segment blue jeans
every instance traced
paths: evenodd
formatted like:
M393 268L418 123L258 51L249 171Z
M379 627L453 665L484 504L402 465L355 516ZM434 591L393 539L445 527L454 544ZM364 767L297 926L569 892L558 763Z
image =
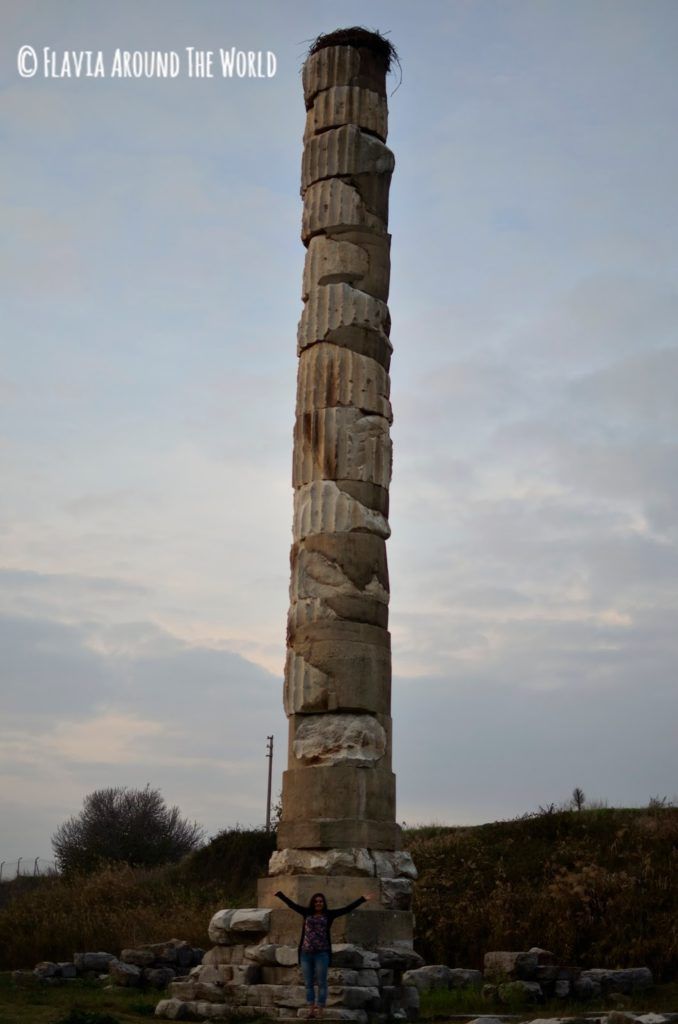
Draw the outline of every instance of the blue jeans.
M318 1005L324 1007L327 1000L327 980L330 957L330 951L311 953L302 951L300 955L300 964L306 989L306 1000L309 1005L315 1003L314 986L314 979L318 987Z

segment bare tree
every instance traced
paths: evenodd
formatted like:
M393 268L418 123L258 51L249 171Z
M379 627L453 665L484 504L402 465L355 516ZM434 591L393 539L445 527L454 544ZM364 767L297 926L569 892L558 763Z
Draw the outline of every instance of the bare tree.
M58 866L63 872L88 871L107 861L120 862L135 865L151 866L177 860L201 845L205 835L203 827L182 818L179 808L167 806L159 790L153 789L147 784L144 789L129 789L125 787L114 787L94 791L85 798L82 811L62 824L53 835L52 844Z
M579 787L575 787L572 793L571 801L572 805L577 811L581 811L586 801L586 797L584 791Z

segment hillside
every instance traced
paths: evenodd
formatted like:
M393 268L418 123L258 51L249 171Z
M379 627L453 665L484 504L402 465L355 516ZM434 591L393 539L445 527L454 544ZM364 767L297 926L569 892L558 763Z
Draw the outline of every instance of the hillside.
M430 962L478 968L487 949L519 949L537 945L553 950L559 961L586 966L619 967L646 964L660 981L675 979L678 960L678 910L674 880L678 875L678 809L660 807L641 810L607 809L548 813L475 827L427 827L408 831L405 839L421 875L416 887L417 950ZM275 838L259 830L228 830L179 864L151 871L111 866L89 876L74 879L44 878L3 884L0 917L0 969L24 967L43 959L66 959L78 948L117 950L125 946L177 936L205 946L208 918L219 907L252 903L257 878L264 873Z
M515 820L465 828L429 828L407 832L407 844L421 874L416 888L417 946L428 962L443 962L452 966L481 967L484 952L490 949L525 949L535 945L552 950L561 964L615 967L648 965L660 980L675 978L678 961L678 903L675 892L678 875L678 808L659 807L644 809L603 809L544 813Z

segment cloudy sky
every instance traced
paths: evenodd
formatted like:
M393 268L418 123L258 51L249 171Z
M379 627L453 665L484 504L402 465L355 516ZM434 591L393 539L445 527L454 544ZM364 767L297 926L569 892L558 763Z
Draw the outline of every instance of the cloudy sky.
M170 0L4 0L2 11L2 360L0 364L0 859L51 857L50 835L94 787L151 784L212 833L235 822L260 824L265 814L266 735L275 734L277 790L286 738L281 692L291 519L290 461L301 275L299 172L304 113L299 74L308 39L355 22L390 33L403 69L391 79L389 142L398 160L391 193L394 443L390 555L394 662L395 761L401 822L473 823L508 817L567 799L574 786L611 804L635 805L678 793L676 668L678 649L678 379L676 254L678 155L678 8L673 0L394 0L381 2ZM101 51L109 67L116 50L252 49L276 53L276 76L259 80L188 79L140 80L20 77L16 53L23 47Z

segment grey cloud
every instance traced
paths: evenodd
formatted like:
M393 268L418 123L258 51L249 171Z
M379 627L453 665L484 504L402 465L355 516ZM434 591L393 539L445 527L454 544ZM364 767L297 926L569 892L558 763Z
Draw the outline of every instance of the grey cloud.
M580 785L589 797L603 798L616 805L641 805L654 794L673 796L668 788L678 769L675 721L676 695L671 685L653 677L626 677L608 686L589 685L546 692L526 692L495 680L491 682L465 679L398 681L394 683L395 768L398 775L399 815L411 823L437 817L441 822L476 822L509 817L568 799L574 786Z
M599 416L609 422L613 419L620 430L627 432L631 426L646 436L649 431L673 431L678 424L678 404L676 397L675 381L678 377L678 348L665 348L634 355L594 374L572 381L570 387L573 404L595 407Z
M0 648L3 652L2 699L5 718L15 717L23 722L36 717L43 720L62 714L79 718L91 713L94 708L109 699L113 692L114 681L110 668L102 658L86 647L86 632L83 627L70 626L50 621L2 615L0 619Z

